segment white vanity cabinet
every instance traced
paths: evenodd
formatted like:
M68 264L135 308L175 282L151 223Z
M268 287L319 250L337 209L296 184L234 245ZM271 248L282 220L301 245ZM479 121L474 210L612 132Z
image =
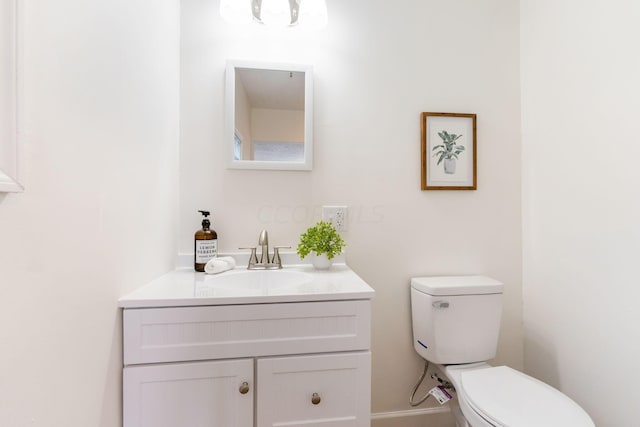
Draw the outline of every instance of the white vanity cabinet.
M123 427L273 427L277 426L370 427L370 316L372 291L368 286L361 292L350 292L337 297L325 294L320 297L307 296L298 298L246 299L247 303L220 304L229 300L203 299L187 302L167 299L153 302L127 297L120 300L123 311Z

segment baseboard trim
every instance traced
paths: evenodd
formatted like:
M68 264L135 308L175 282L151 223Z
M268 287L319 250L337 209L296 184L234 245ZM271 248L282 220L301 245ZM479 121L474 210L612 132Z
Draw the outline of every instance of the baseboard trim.
M450 412L448 406L441 407L437 407L409 410L399 411L385 412L371 413L371 420L381 419L398 418L416 416L428 415L446 413Z

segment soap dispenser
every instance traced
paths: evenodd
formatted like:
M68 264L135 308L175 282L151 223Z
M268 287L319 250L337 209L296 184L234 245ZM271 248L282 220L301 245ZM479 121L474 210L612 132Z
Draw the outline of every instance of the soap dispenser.
M194 270L200 272L205 272L205 264L213 258L217 257L217 235L216 231L210 229L210 222L207 217L210 215L210 211L198 210L203 215L202 228L195 233L194 240Z

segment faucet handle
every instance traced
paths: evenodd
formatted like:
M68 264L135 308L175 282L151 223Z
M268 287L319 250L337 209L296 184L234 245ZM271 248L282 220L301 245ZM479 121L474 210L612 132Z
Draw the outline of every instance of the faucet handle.
M240 247L237 249L246 250L251 250L250 256L249 257L248 268L258 263L256 252L256 247Z
M282 264L279 252L279 249L289 249L292 247L290 246L274 246L274 253L272 261L273 264L277 264L278 268L282 268Z

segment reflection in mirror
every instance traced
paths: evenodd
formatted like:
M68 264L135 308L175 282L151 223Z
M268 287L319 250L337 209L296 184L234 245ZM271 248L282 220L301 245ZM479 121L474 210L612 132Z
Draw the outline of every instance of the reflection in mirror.
M226 103L227 137L224 142L231 150L229 168L246 169L299 170L311 170L312 154L312 70L310 66L286 64L268 64L243 61L230 61L227 66Z

